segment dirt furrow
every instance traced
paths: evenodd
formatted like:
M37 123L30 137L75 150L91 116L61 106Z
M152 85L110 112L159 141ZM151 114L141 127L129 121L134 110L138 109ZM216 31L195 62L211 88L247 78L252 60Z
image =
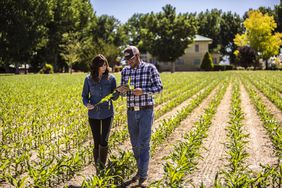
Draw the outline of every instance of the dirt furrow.
M271 102L263 93L258 90L259 89L254 88L256 92L261 98L263 102L267 107L268 110L273 114L275 119L282 123L282 114L281 110L276 107L274 103ZM281 93L281 97L282 99L282 95Z
M258 171L261 170L260 164L264 165L269 164L274 164L277 160L277 159L274 154L273 147L265 129L264 130L263 124L256 112L255 108L251 102L248 94L245 88L241 85L240 89L241 91L241 102L242 110L245 115L245 118L243 122L244 126L244 130L249 134L249 136L247 140L248 142L248 146L246 150L249 155L250 155L247 161L248 164L250 169L254 171Z
M216 91L218 87L215 88L209 95L208 97L204 99L202 103L195 109L192 112L185 120L181 122L181 123L170 136L169 136L164 144L162 144L156 148L156 153L157 153L151 160L150 158L149 169L149 173L148 182L151 183L162 178L164 172L163 165L164 162L162 158L168 156L173 150L174 149L174 145L179 141L183 140L183 135L184 137L185 133L189 132L193 126L195 122L197 122L204 111L205 108L212 99L212 98L216 93ZM190 104L188 103L188 101L186 105Z
M226 132L225 128L228 126L229 114L231 107L232 88L230 84L222 100L217 109L217 111L212 121L212 123L208 131L208 137L204 140L202 149L200 153L202 157L197 166L197 170L193 173L187 177L196 187L200 187L202 182L206 187L212 187L214 184L215 177L220 168L224 167L225 161L224 163L225 153L225 148L223 143L226 141ZM190 187L192 184L184 186Z

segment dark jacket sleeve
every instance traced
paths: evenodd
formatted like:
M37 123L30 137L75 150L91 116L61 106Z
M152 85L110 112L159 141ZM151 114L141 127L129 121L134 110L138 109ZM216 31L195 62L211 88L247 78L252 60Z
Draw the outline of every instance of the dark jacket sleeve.
M85 106L89 103L89 92L90 94L89 85L87 79L88 78L85 78L82 92L82 101Z

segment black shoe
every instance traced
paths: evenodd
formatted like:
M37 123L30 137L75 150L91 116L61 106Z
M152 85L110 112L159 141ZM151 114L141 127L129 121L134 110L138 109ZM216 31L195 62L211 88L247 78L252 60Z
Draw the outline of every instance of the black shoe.
M136 175L131 178L131 179L126 181L122 183L121 187L124 187L129 186L129 185L134 183L137 182L137 181L140 177L138 173Z
M140 177L138 173L133 177L132 176L131 183L135 183Z
M144 178L140 177L139 180L138 185L142 187L147 187L147 181L146 183L147 178Z
M107 158L108 152L108 148L107 146L103 146L99 145L99 150L100 164L99 164L101 169L104 169L106 165Z

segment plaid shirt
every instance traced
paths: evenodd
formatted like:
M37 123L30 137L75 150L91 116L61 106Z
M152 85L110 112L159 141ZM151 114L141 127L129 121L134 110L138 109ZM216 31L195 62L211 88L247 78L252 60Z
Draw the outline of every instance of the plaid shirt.
M153 98L153 94L161 92L163 88L158 71L154 65L141 61L137 68L132 68L129 66L124 67L121 73L121 85L125 85L129 84L129 77L130 79L130 85L135 87L133 88L141 88L143 92L144 93L140 96L134 96L132 92L131 91L127 92L127 106L129 107L140 106L138 107L152 105L154 104Z

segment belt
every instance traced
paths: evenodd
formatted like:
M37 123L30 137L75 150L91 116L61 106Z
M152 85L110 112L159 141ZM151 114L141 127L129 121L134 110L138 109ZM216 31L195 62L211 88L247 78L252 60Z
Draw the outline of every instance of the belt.
M153 105L148 105L150 106L142 106L138 107L140 106L128 107L128 110L134 111L138 111L148 109L153 109Z

